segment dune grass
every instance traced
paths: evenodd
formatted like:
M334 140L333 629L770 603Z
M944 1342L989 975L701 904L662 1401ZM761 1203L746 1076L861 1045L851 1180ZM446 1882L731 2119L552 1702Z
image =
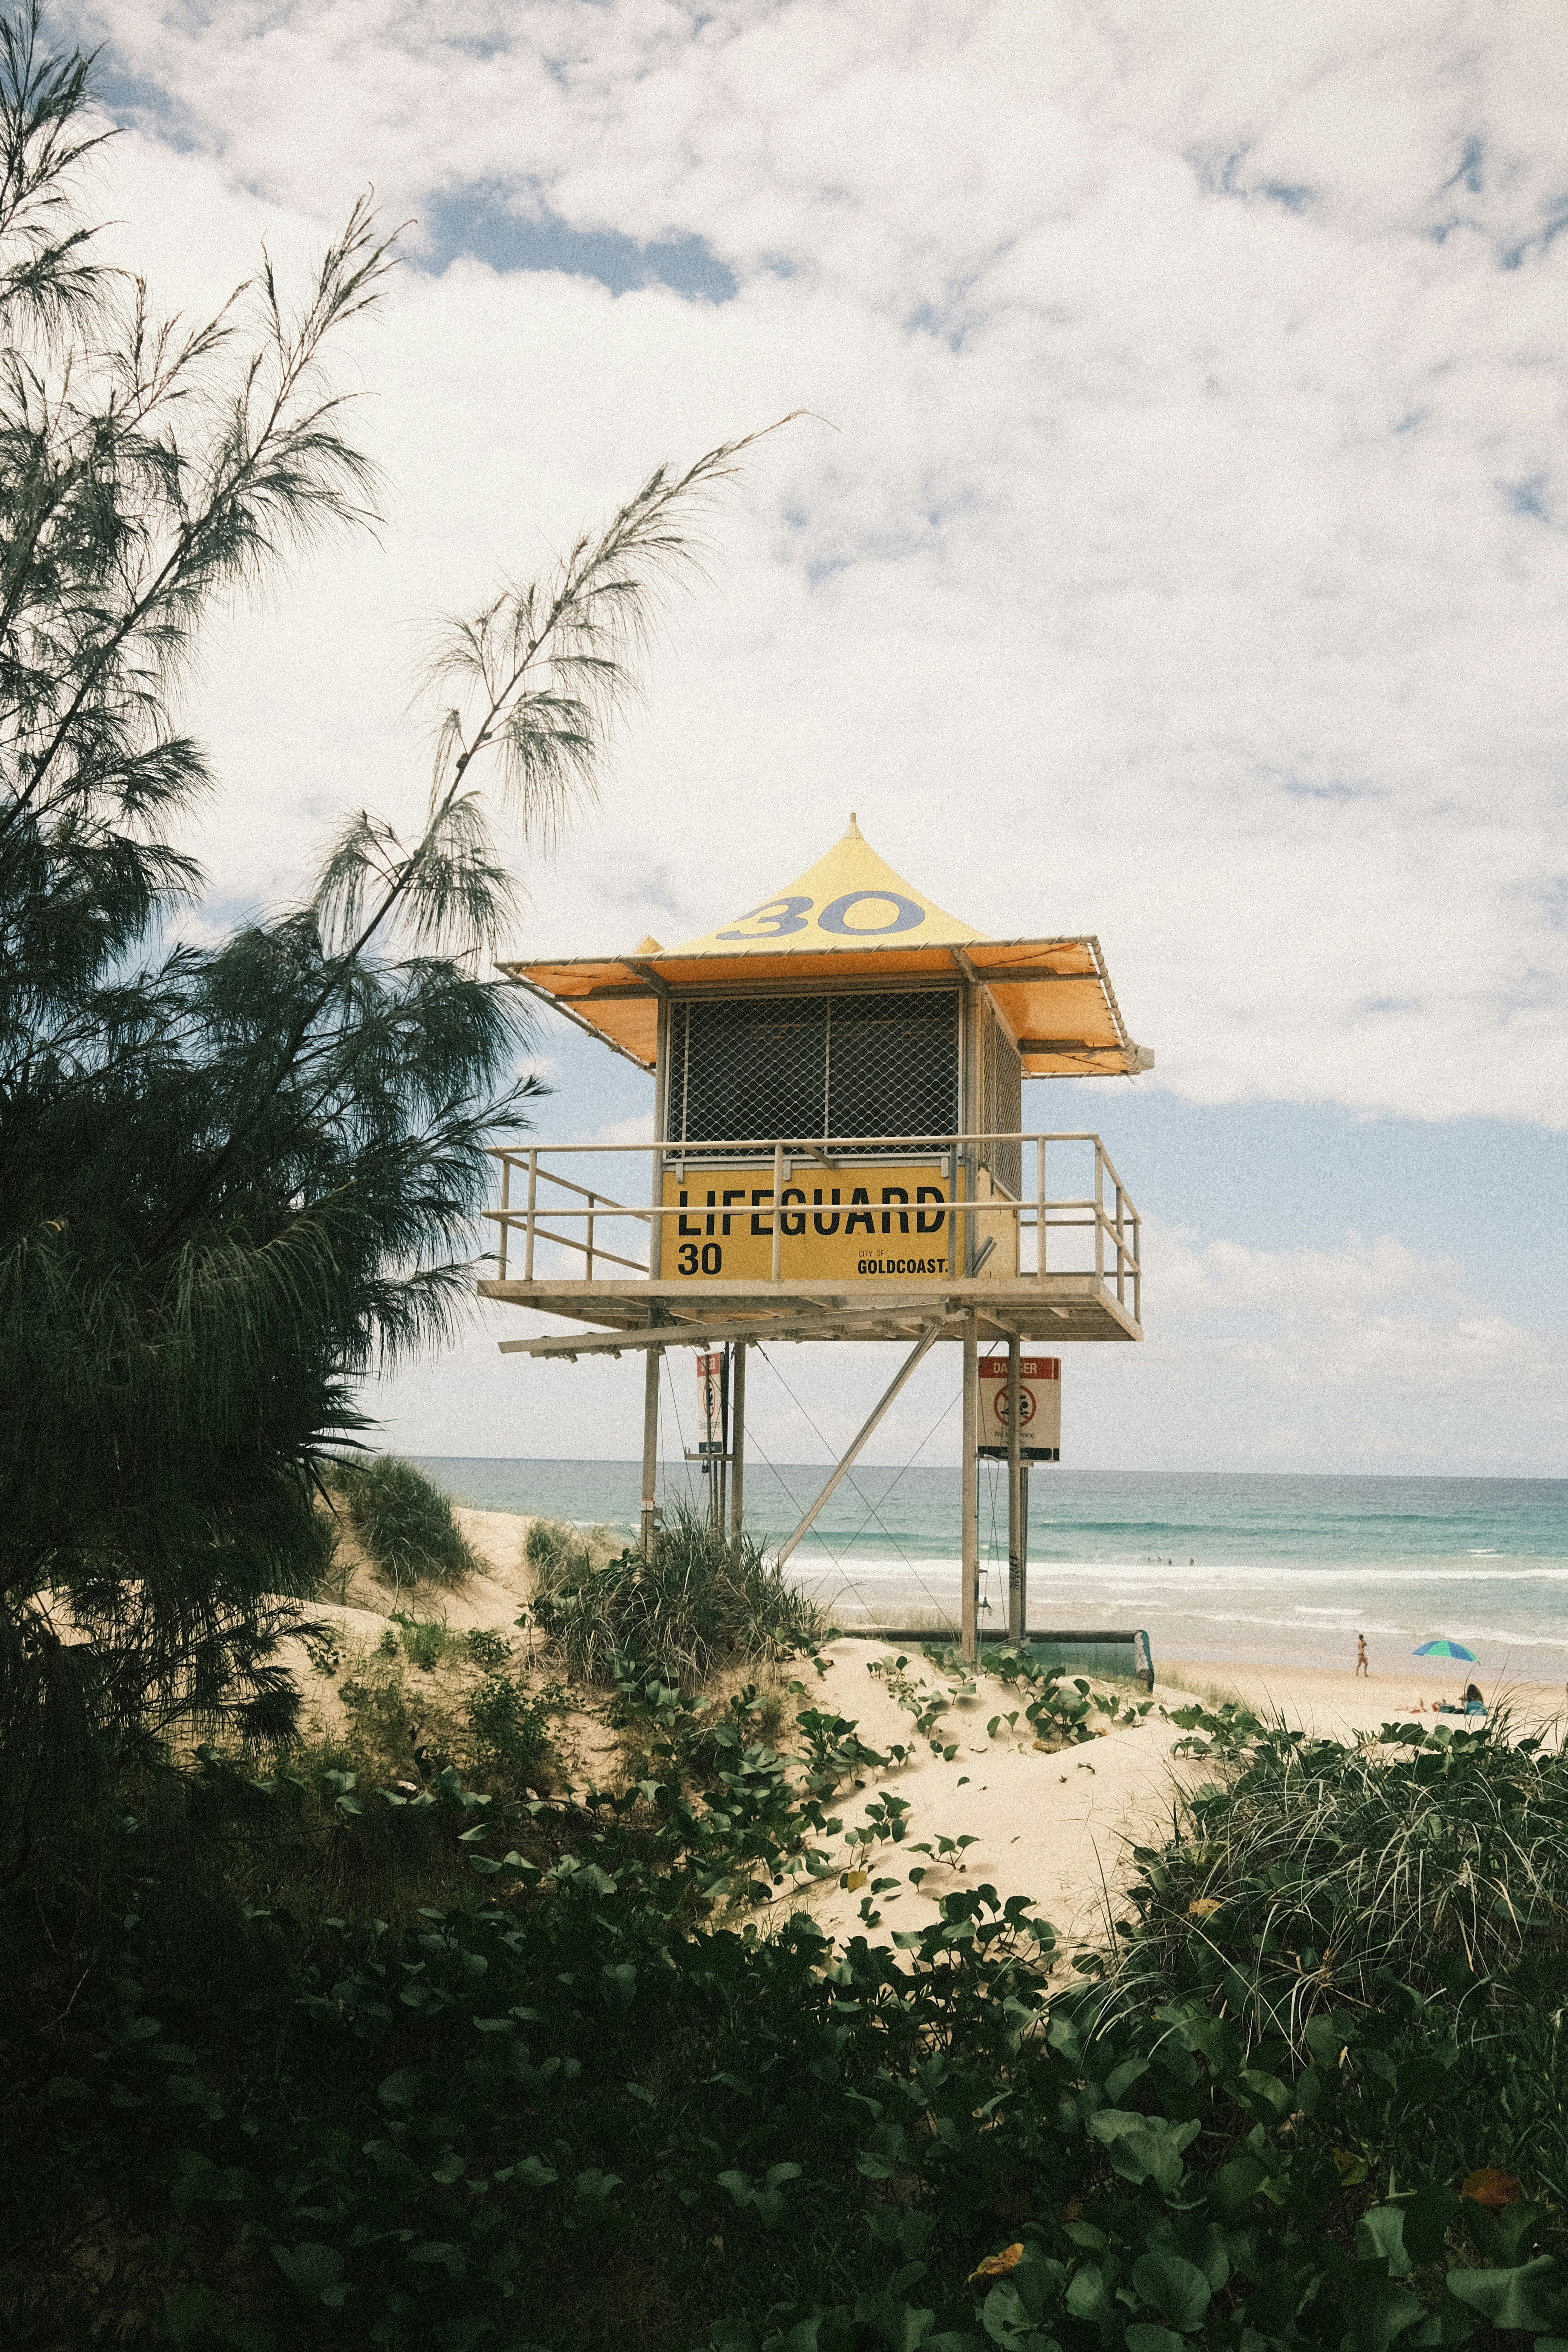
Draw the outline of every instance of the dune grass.
M825 1615L768 1561L759 1542L748 1535L732 1544L705 1516L683 1505L675 1507L656 1538L650 1558L632 1548L596 1563L590 1542L565 1540L547 1523L537 1523L529 1535L526 1552L538 1581L533 1616L556 1646L570 1675L597 1687L652 1676L689 1694L726 1669L759 1666L818 1647L831 1632Z
M481 1566L458 1525L450 1499L414 1464L391 1454L337 1461L324 1480L331 1505L360 1544L374 1573L397 1594L405 1590L458 1585Z

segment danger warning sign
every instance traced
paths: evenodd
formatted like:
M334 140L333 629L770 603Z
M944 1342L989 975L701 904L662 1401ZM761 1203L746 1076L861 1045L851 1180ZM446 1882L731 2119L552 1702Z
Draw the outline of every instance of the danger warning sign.
M1020 1361L1020 1452L1023 1458L1033 1461L1059 1461L1060 1435L1060 1360L1054 1358L1024 1356ZM1006 1455L1009 1450L1008 1361L1005 1353L981 1359L978 1369L980 1380L980 1429L978 1452L984 1456Z

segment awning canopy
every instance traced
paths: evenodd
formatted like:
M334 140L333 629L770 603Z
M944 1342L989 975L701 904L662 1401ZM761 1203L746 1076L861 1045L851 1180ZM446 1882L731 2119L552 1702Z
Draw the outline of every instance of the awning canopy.
M656 1066L658 1003L668 991L701 987L740 993L816 981L826 988L853 978L896 985L900 981L960 979L984 986L1020 1051L1027 1076L1130 1075L1152 1066L1152 1054L1132 1043L1121 1015L1097 938L991 939L959 921L889 868L862 836L853 816L845 836L797 881L722 928L672 950L647 938L627 955L503 961L500 970L644 1067Z

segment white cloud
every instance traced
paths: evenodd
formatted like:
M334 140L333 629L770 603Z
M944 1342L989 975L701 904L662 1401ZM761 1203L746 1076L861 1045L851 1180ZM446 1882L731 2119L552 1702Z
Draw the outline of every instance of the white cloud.
M385 555L353 551L210 664L205 713L243 791L211 846L220 888L275 890L347 789L413 805L420 752L398 718L403 615L474 595L633 482L645 466L805 403L840 428L794 427L722 522L720 582L680 617L597 821L539 884L527 940L596 948L655 921L668 937L754 900L822 847L852 803L886 851L989 929L1099 930L1136 1032L1157 1045L1162 1082L1201 1100L1291 1096L1434 1117L1481 1111L1568 1124L1568 869L1557 845L1568 669L1568 508L1560 132L1568 55L1545 8L1321 9L1293 24L1226 5L1141 8L748 5L706 17L664 4L399 6L377 0L207 11L119 0L106 28L147 102L116 163L133 249L194 284L226 282L265 224L294 249L365 180L439 224L442 192L481 190L493 233L543 213L601 238L705 238L741 284L722 305L468 261L407 277L353 362L377 391L368 426L396 487Z
M1193 1371L1225 1365L1274 1387L1320 1389L1368 1385L1392 1390L1490 1391L1563 1379L1564 1357L1558 1339L1479 1307L1468 1296L1463 1270L1451 1256L1425 1258L1390 1234L1369 1241L1352 1232L1341 1250L1252 1248L1224 1239L1208 1242L1153 1224L1148 1228L1145 1254L1150 1297L1157 1302L1151 1349L1168 1361L1177 1357Z

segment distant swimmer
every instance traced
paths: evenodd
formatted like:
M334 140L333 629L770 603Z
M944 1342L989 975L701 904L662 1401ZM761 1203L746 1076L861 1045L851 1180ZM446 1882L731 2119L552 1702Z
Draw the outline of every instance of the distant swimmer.
M1358 1634L1355 1673L1357 1676L1370 1676L1369 1661L1364 1634Z

